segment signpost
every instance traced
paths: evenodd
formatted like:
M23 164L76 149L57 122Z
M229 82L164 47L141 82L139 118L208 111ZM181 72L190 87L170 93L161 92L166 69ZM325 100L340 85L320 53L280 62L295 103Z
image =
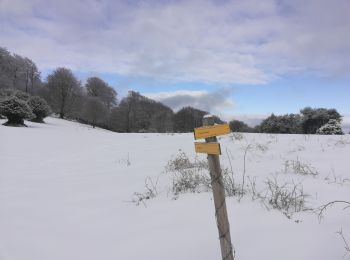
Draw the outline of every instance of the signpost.
M231 132L230 128L228 124L223 124L219 125L211 125L204 127L196 128L194 129L194 133L195 139L201 139L205 138L218 136L227 134ZM203 121L205 119L204 117Z
M203 119L203 127L194 129L194 133L195 139L205 138L206 143L199 143L195 142L195 151L201 153L207 153L212 186L216 217L221 249L222 259L225 260L233 260L234 256L233 247L231 241L230 230L225 199L225 192L223 184L219 156L221 153L220 145L217 141L216 136L230 133L230 129L227 124L219 125L214 125L214 117L210 115L206 115Z
M195 142L195 149L197 153L201 153L212 154L221 155L221 151L220 144L218 143L203 143Z

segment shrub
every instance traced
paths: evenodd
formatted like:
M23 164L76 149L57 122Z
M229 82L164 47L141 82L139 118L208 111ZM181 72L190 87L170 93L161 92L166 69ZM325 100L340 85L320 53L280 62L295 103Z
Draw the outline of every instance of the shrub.
M341 128L339 120L334 119L330 119L326 124L322 126L317 130L316 134L325 135L342 135L344 134Z
M145 180L145 185L146 191L142 192L143 193L137 192L136 191L133 195L133 198L131 202L135 203L138 206L141 202L146 208L146 204L145 201L153 198L157 196L158 194L157 186L158 182L158 178L154 180L150 177L148 176Z
M176 197L178 195L181 193L190 192L194 193L199 192L206 191L210 190L210 178L207 174L208 166L206 162L197 160L191 161L183 151L173 159L169 161L166 167L166 171L172 175L172 191Z
M284 165L285 167L285 173L290 172L297 174L306 175L316 176L319 174L315 168L307 164L300 162L298 158L297 160L289 160L285 161Z
M29 106L25 101L21 100L16 97L12 97L7 99L0 102L0 114L4 115L9 120L3 124L9 126L25 126L24 121L24 119L29 119L34 117L34 115L31 110Z
M35 116L31 121L40 123L44 123L43 119L48 116L51 112L51 110L49 106L45 100L37 96L33 96L29 98L28 104L32 110L32 111Z
M209 191L212 189L211 184L212 181L209 172L209 167L207 162L203 160L198 160L197 158L193 161L190 160L184 152L180 152L176 157L169 161L166 167L166 172L172 174L172 191L176 197L181 193L191 192L193 193L197 193ZM233 196L238 196L242 197L246 191L243 188L242 184L235 183L233 174L232 167L230 172L227 168L222 168L222 183L224 187L226 195L230 197Z
M268 178L266 182L267 188L266 194L264 199L268 200L269 205L273 208L281 211L288 215L294 213L307 210L306 203L306 199L308 195L304 193L303 188L299 182L298 184L292 183L284 183L282 184L278 183L276 179L272 180Z

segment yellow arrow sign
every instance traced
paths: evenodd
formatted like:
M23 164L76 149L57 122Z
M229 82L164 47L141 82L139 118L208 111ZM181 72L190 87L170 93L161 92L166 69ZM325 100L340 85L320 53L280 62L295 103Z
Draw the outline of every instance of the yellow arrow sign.
M228 124L223 124L219 125L215 125L206 127L195 128L194 130L194 133L195 139L201 139L216 136L223 135L227 134L231 132L230 128Z
M203 143L195 142L195 151L198 153L203 153L210 154L221 155L221 151L220 144L218 143Z

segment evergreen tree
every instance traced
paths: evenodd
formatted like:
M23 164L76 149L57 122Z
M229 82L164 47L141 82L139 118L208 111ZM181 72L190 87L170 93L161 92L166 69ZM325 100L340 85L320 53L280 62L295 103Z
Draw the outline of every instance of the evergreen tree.
M11 97L9 98L4 100L0 102L0 112L3 116L7 117L8 121L4 123L4 125L9 126L25 126L24 121L24 119L30 119L34 117L34 115L31 110L29 106L25 101L21 100L16 97Z
M334 119L330 119L327 123L318 129L316 133L322 135L342 135L344 134L341 128L340 123L339 121Z
M289 114L278 116L277 116L273 114L270 116L262 121L258 128L260 132L265 133L280 133L293 134L297 134L301 132L301 120L300 115L293 114Z
M51 112L51 110L49 106L45 100L37 96L33 96L29 98L28 104L31 108L33 113L35 116L31 121L40 123L44 123L43 119L48 116Z

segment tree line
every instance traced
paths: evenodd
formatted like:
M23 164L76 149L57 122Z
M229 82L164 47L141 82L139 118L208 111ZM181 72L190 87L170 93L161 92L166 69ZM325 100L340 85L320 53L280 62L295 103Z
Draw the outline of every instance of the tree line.
M337 111L336 109L316 108L307 107L300 110L300 113L296 114L292 114L278 115L272 114L261 122L260 124L254 127L250 127L242 121L234 120L229 122L232 131L237 132L266 133L298 134L344 134L341 128L342 116Z
M209 113L189 106L183 108L176 112L163 104L146 97L135 91L129 91L128 95L119 101L117 92L108 83L97 77L89 77L84 85L78 80L70 69L61 67L54 70L45 81L41 80L40 73L35 63L29 58L10 53L7 49L0 47L0 99L8 103L0 105L0 113L7 118L11 117L13 124L23 123L23 119L31 119L37 122L43 122L43 118L51 111L61 118L76 120L80 122L118 132L192 132L194 128L202 125L202 117ZM234 120L229 122L232 131L241 132L314 134L323 126L333 120L336 127L339 127L342 117L335 109L313 108L305 108L300 111L300 114L272 115L264 120L257 127L250 127L242 121ZM22 116L15 118L12 113L17 110L21 110ZM41 116L36 116L33 109L33 102L37 111L41 109ZM216 123L224 123L217 115L215 119ZM36 102L32 101L28 103L31 96L35 98ZM28 113L24 113L27 108L31 109Z
M39 97L47 103L53 113L57 114L61 118L70 119L118 132L192 132L193 128L201 126L202 122L202 117L209 112L190 107L185 107L176 113L170 108L161 103L146 97L135 91L129 91L128 95L119 101L117 92L108 83L97 77L92 77L88 78L85 84L78 80L71 70L63 67L55 69L52 73L48 75L46 81L42 81L37 67L34 62L27 58L16 54L12 54L4 48L0 48L0 99L7 100L10 98L15 99L5 104L11 108L6 110L6 117L8 111L21 107L21 114L17 119L13 120L14 124L33 117L33 113L24 113L27 107L22 103L28 101L21 92L27 93L31 96ZM217 117L215 118L218 123L223 122Z

